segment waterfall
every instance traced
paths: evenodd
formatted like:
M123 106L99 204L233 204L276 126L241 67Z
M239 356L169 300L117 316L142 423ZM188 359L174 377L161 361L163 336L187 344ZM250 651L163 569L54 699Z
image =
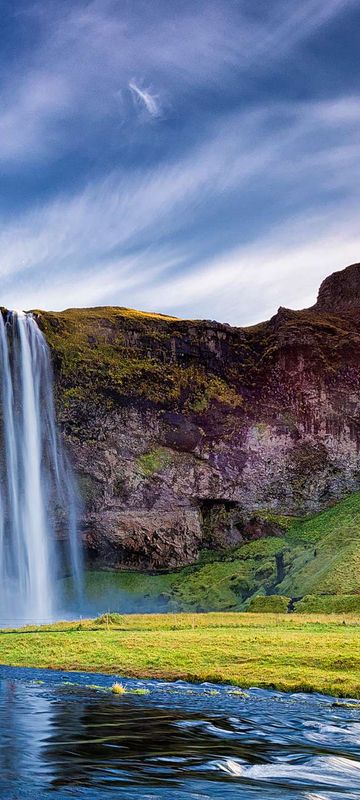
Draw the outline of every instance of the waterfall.
M49 621L61 612L62 602L58 578L65 574L72 576L75 586L81 587L81 561L76 529L77 503L73 477L58 435L54 405L52 368L48 345L33 316L22 312L9 312L5 323L0 312L1 413L2 419L2 455L0 465L0 625Z

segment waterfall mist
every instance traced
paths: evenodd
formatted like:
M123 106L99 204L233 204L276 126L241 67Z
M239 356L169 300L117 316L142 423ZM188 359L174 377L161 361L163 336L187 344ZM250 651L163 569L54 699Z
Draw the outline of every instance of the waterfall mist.
M49 348L33 316L22 312L9 312L5 323L0 312L1 409L2 423L2 455L0 469L0 625L10 625L15 623L46 622L58 615L63 607L58 578L66 574L71 576L78 593L81 585L81 558L76 529L77 503L73 477L58 435L54 406L52 369Z

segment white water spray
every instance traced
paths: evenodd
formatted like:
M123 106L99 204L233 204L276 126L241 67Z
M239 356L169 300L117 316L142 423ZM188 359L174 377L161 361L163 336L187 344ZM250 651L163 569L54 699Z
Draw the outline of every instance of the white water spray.
M16 622L44 622L59 614L62 605L57 579L65 572L72 576L76 586L80 587L81 569L76 527L76 499L72 474L65 458L57 431L53 395L52 369L48 345L33 316L22 312L11 312L5 324L0 312L0 358L2 383L1 398L3 436L0 494L0 624L4 625ZM58 540L61 533L61 548Z

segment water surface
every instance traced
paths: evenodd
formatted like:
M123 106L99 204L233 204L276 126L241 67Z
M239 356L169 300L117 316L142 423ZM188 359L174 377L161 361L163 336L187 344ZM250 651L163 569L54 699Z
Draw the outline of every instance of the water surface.
M79 673L70 673L0 667L0 796L2 800L28 800L38 798L101 800L107 798L157 800L209 800L213 798L250 800L342 800L360 798L360 702L351 706L322 695L290 695L254 689L238 695L234 689L215 685L122 680L128 690L148 690L147 694L112 695L109 690L116 677Z

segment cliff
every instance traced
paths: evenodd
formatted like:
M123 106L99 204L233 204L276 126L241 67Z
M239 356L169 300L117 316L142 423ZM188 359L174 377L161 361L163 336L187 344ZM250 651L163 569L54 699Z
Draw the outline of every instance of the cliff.
M83 501L82 530L89 557L95 565L157 570L193 563L203 548L224 549L267 534L278 534L278 515L300 516L321 510L360 486L360 265L353 265L323 281L316 306L300 312L281 308L271 320L249 328L236 328L210 321L190 321L118 308L72 309L60 313L35 312L52 351L56 381L56 397L59 419L78 478Z

